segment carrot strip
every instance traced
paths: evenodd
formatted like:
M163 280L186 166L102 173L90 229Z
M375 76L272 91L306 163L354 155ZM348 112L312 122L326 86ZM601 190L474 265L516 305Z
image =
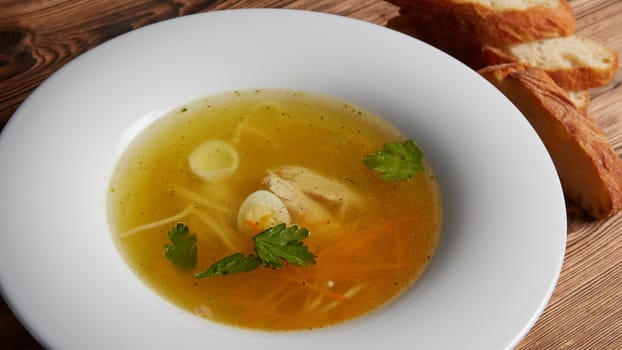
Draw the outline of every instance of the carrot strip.
M362 249L370 244L375 240L379 238L384 238L389 234L396 232L396 230L389 230L392 226L396 226L406 224L416 220L412 218L399 218L401 219L383 223L382 225L361 231L356 234L359 237L365 237L364 239L348 240L348 245L345 247L334 245L330 246L324 250L320 250L316 254L324 257L329 256L335 253L344 254L348 254L354 251L362 250ZM373 235L374 231L383 231L383 235Z

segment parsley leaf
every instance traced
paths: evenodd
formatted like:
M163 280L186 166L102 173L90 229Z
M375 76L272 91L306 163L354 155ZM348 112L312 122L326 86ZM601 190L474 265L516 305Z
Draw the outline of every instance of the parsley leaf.
M393 181L400 180L407 180L415 174L419 172L423 171L422 154L421 150L417 147L413 141L408 140L402 143L385 143L383 150L370 154L364 159L364 163L370 168L380 173L383 180Z
M252 238L255 244L255 249L258 256L266 267L279 268L282 264L282 260L297 266L307 266L315 264L315 257L301 241L309 236L308 230L294 225L288 228L282 223L263 231Z
M168 232L168 236L171 241L172 245L166 244L165 247L165 256L177 267L183 270L190 270L196 266L198 249L196 242L196 234L189 235L189 230L187 226L182 223L180 223Z
M195 274L195 277L200 278L215 276L222 276L231 273L249 272L259 267L261 263L260 259L254 255L245 256L241 253L236 253L223 258L216 262L203 272Z
M294 226L287 227L284 222L263 231L253 237L256 255L252 254L246 256L242 253L235 253L217 261L204 271L196 274L195 277L200 278L215 276L223 276L232 273L248 272L256 269L261 265L277 269L281 267L283 260L294 265L303 267L315 264L315 257L301 241L308 237L309 233L308 230ZM173 234L185 235L189 232L186 226L180 224L168 234L173 241ZM196 263L196 245L194 245L194 260L192 266ZM195 238L193 234L191 237L194 244ZM171 233L178 230L183 233ZM167 246L167 258L168 256L169 246ZM174 263L176 262L169 257Z

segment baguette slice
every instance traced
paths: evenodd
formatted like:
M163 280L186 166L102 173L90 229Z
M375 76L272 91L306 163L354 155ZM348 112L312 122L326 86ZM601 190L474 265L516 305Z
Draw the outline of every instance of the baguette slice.
M389 19L386 25L389 28L396 30L425 42L441 50L459 60L473 69L478 69L487 66L481 53L481 46L474 36L468 36L464 33L456 33L455 28L439 26L437 22L424 20L417 20L403 14Z
M481 47L472 43L477 41L469 40L454 40L461 35L444 28L437 28L434 24L430 24L420 21L416 21L405 15L400 15L389 19L386 25L389 28L396 30L425 42L443 51L464 63L474 69L480 69L488 65L482 60L481 51ZM569 98L580 111L587 112L590 99L590 94L588 90L578 90L574 91L567 91Z
M581 90L603 86L610 82L618 69L618 53L590 39L574 35L569 36L533 41L501 47L496 47L489 45L483 47L482 52L484 60L488 65L493 65L512 62L540 68L546 71L559 86L567 90Z
M569 35L575 31L575 18L571 7L566 0L387 0L401 7L401 13L417 20L422 20L429 23L436 22L438 27L455 27L458 32L472 34L479 40L479 44L487 44L498 46L546 38Z
M506 64L483 68L479 73L492 83L512 101L528 120L543 141L555 165L566 196L574 201L595 218L599 219L611 216L622 208L622 162L611 147L602 131L591 118L576 109L566 94L544 71L515 64Z

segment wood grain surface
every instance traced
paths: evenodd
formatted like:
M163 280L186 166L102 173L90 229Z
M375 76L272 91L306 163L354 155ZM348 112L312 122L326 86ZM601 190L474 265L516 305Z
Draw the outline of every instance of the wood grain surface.
M0 129L4 126L16 109L40 83L73 58L101 43L136 28L173 17L194 13L231 8L244 8L259 7L304 9L348 16L383 25L398 12L396 7L380 0L340 0L299 1L239 0L0 0ZM592 221L581 211L568 202L568 237L565 261L558 284L544 313L517 347L521 350L550 349L589 349L622 350L622 214L600 221ZM622 53L622 0L569 0L577 16L577 32ZM606 133L618 154L622 153L622 73L619 71L611 84L593 91L589 112ZM25 330L5 303L0 301L0 349L40 349L41 345Z

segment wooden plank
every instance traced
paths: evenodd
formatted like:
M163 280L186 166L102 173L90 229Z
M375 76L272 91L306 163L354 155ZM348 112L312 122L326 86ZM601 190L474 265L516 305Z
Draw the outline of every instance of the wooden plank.
M162 20L202 10L214 4L215 0L188 0L171 2L154 0L116 1L101 0L97 1L85 0L51 0L47 1L29 0L4 0L0 13L0 92L0 130L28 94L51 74L80 54L107 40L139 27Z

